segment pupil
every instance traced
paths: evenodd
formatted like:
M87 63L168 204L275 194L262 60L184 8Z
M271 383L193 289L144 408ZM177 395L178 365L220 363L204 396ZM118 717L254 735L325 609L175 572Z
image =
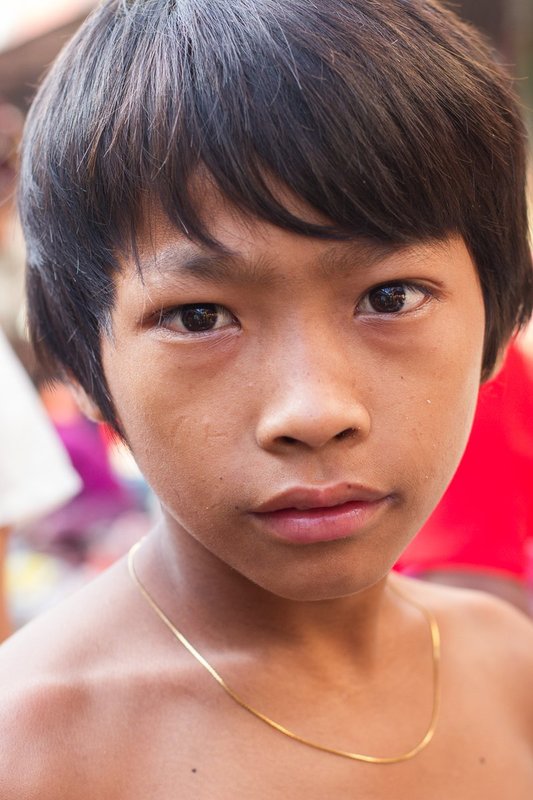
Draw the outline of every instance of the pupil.
M209 330L217 323L218 314L215 305L193 305L191 306L184 306L181 311L181 317L184 327L191 332L197 332Z
M372 291L369 296L370 303L375 311L382 313L391 313L400 311L403 307L406 299L406 295L405 288L401 285L391 286L380 287Z

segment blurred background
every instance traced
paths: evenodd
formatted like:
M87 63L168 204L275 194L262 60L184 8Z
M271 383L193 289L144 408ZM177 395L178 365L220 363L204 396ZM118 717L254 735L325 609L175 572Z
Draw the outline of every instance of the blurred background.
M106 427L83 419L66 386L48 382L56 376L46 374L35 360L26 337L24 302L24 248L16 213L16 193L18 147L26 113L37 86L45 70L96 3L92 0L0 0L0 332L4 335L0 343L0 562L4 567L0 582L0 639L71 592L126 552L134 541L147 532L158 512L152 497L131 456Z
M44 374L34 359L26 337L23 294L24 248L16 217L15 200L18 146L26 113L38 82L49 64L96 3L92 0L0 0L0 326L11 349L0 357L0 562L6 561L0 589L7 603L0 613L0 638L65 595L125 552L133 541L150 528L158 510L129 453L106 428L82 419L65 386L49 384L50 375ZM473 449L461 466L456 485L397 568L416 576L490 589L525 608L530 600L533 581L533 512L533 433L531 333L519 339L508 365L489 391L475 428ZM448 4L485 33L516 77L528 124L532 128L533 77L533 0L466 0ZM8 490L13 459L15 452L22 462L25 451L35 460L35 483L43 487L45 478L58 477L47 498L32 494L29 467L22 465L26 492L16 512L7 509L17 492ZM28 416L45 416L55 441L33 434ZM30 410L19 398L18 392L33 394L40 411ZM493 492L500 493L502 510L497 510Z

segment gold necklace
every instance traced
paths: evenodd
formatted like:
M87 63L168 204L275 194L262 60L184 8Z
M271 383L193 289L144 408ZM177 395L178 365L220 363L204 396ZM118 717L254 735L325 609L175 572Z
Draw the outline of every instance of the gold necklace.
M393 587L388 587L406 602L415 607L422 613L429 625L431 636L433 660L433 704L431 718L427 732L416 746L399 756L381 757L350 752L315 743L287 729L251 706L229 687L212 665L206 660L174 625L158 605L140 580L135 570L134 557L142 542L133 545L128 554L128 568L130 576L142 595L158 616L183 646L237 704L260 720L284 735L300 743L320 751L357 761L375 764L392 764L406 761L414 757L430 743L434 735L438 719L440 700L440 634L437 620L430 611L420 604L407 597Z

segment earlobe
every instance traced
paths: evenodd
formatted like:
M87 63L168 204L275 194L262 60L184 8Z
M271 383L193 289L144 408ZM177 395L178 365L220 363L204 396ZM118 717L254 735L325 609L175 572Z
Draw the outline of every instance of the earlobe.
M81 386L78 382L70 380L69 387L80 410L86 417L95 422L104 422L103 416L99 408L94 401Z

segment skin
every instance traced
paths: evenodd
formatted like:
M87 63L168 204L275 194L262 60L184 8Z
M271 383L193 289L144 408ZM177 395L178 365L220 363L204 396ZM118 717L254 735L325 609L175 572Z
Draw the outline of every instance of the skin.
M467 570L434 570L421 573L417 576L425 580L444 584L452 586L472 588L493 594L512 604L525 613L531 613L533 608L526 585L517 579L509 578Z
M495 599L389 576L390 567L441 496L465 445L477 397L483 345L484 309L476 270L461 239L392 251L359 242L327 242L302 237L242 216L216 196L206 211L212 232L233 256L232 263L198 262L199 250L156 215L138 243L144 276L127 260L117 281L112 337L103 342L105 372L129 445L163 505L162 521L137 552L136 571L162 608L239 694L277 721L317 742L373 755L396 755L411 749L426 732L432 707L432 660L428 623L409 598L430 608L439 621L443 641L442 708L435 740L413 760L388 767L356 763L307 748L268 728L236 705L175 640L132 584L121 562L77 596L9 640L0 656L2 732L0 790L2 798L196 798L306 798L450 798L502 798L513 780L513 800L529 799L533 786L532 628L524 617ZM358 533L339 540L301 545L279 540L255 514L258 506L291 485L319 486L331 483L372 486L384 500ZM206 302L224 307L213 331L200 336L184 333L175 306ZM368 293L383 282L408 284L406 308L391 315L375 314ZM400 587L407 600L390 590L391 583Z

